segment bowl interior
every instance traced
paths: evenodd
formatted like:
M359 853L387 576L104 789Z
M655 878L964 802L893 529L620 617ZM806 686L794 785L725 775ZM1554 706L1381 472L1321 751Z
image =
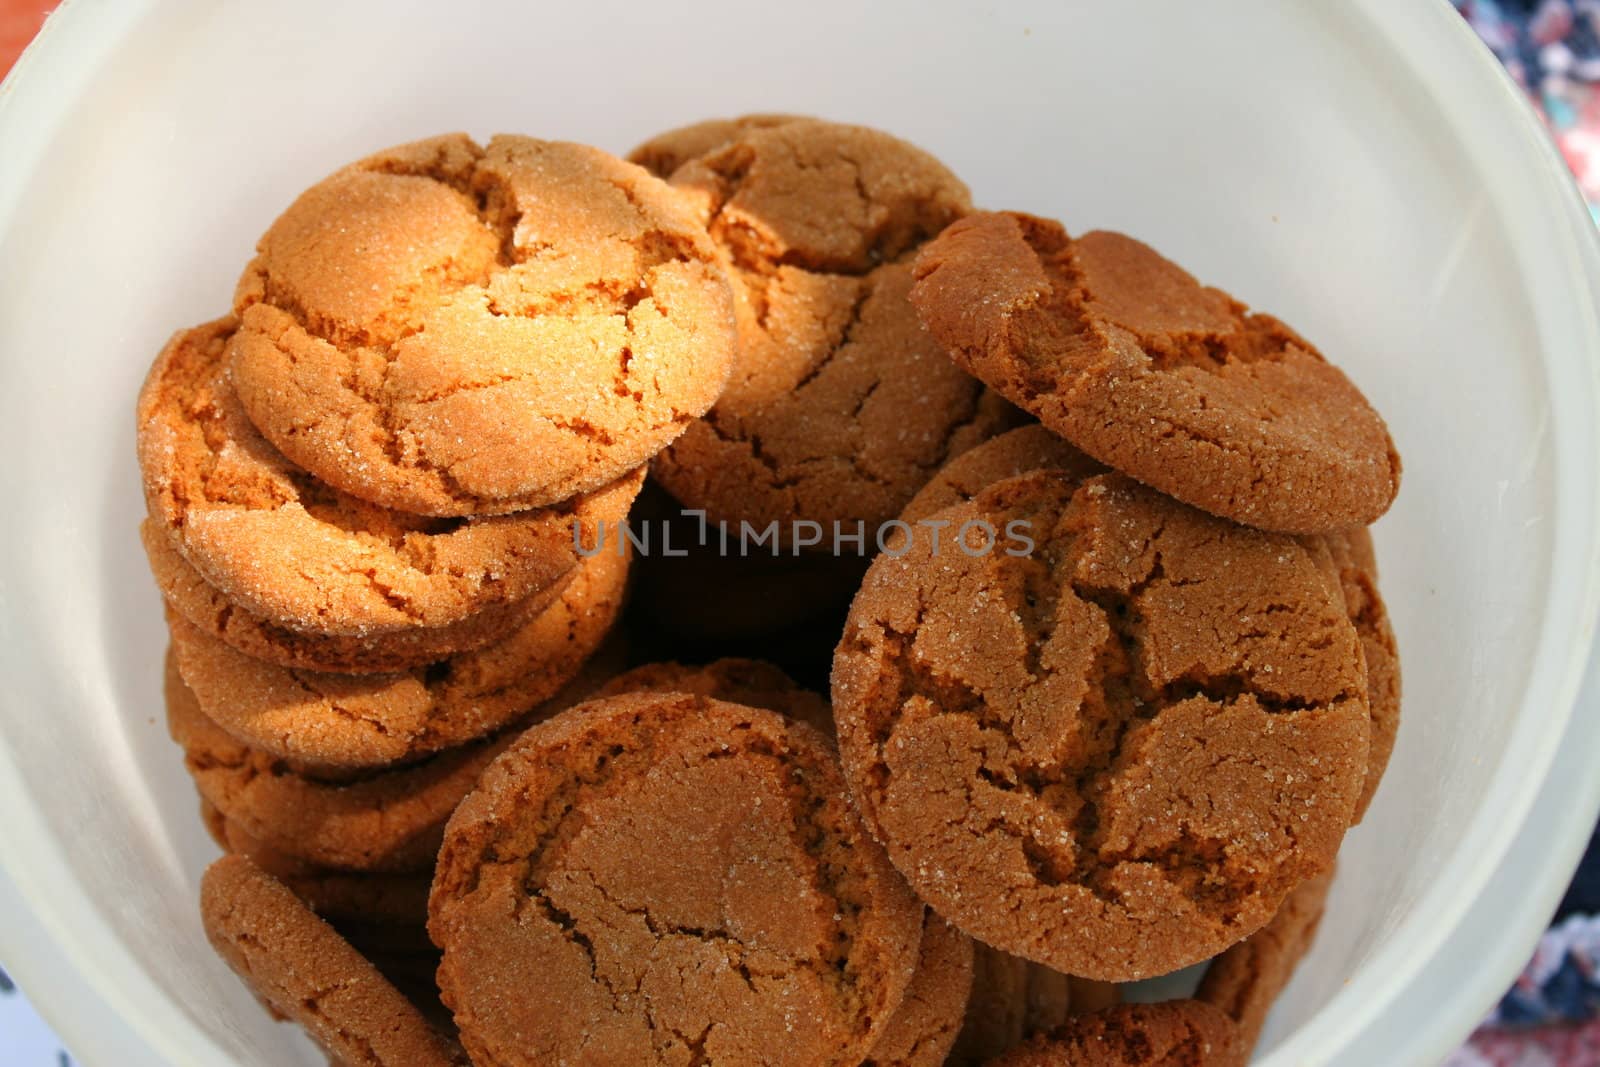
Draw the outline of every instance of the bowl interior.
M701 118L757 110L797 111L881 126L933 150L968 181L981 204L1057 215L1074 231L1114 227L1148 240L1200 276L1293 323L1349 372L1386 416L1406 462L1402 495L1376 531L1384 586L1405 658L1405 717L1388 777L1364 825L1351 833L1318 947L1278 1006L1261 1051L1379 988L1383 945L1427 942L1474 884L1440 885L1441 871L1460 870L1490 805L1507 803L1502 765L1536 753L1567 714L1556 680L1580 610L1549 578L1588 565L1567 486L1595 481L1588 453L1556 463L1564 393L1586 390L1543 338L1518 223L1445 112L1346 5L997 5L994 9L843 5L636 7L597 0L581 5L521 5L418 22L375 7L312 4L150 8L68 107L0 240L0 412L9 553L0 563L7 698L0 702L0 749L16 768L12 787L43 819L44 835L18 835L3 858L25 890L31 864L64 861L77 890L56 900L83 937L75 950L135 961L122 1009L147 1013L172 1055L215 1044L246 1064L318 1063L290 1028L274 1026L205 946L195 910L197 876L212 855L178 753L165 736L160 690L162 614L135 535L142 502L133 454L133 398L150 359L173 329L218 315L258 235L298 190L340 164L384 145L455 128L589 141L620 153L653 131ZM1313 1054L1338 1061L1337 1041Z

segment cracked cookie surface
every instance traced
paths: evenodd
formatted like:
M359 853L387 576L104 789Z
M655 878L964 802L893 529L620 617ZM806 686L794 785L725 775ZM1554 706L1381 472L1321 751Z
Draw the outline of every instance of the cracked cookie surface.
M949 507L968 502L985 488L998 481L1043 469L1062 471L1073 478L1084 478L1106 472L1104 466L1083 453L1042 424L1028 424L1009 431L973 447L940 469L907 505L901 515L903 522L915 523Z
M681 501L726 521L773 522L878 523L892 518L941 463L1007 425L1015 412L953 363L922 329L908 299L912 280L909 258L918 246L971 208L968 190L952 173L923 151L877 130L799 118L776 125L746 127L737 137L676 168L671 183L690 199L727 261L734 287L739 349L728 387L713 409L654 461L657 479Z
M201 879L200 913L206 934L216 951L277 1016L299 1022L335 1063L355 1067L441 1067L466 1063L459 1047L431 1026L410 1000L385 979L374 965L285 886L241 856L226 856L212 864Z
M271 756L328 769L358 771L416 758L484 737L557 694L578 672L607 635L621 610L629 563L629 555L606 551L583 559L557 601L499 642L403 673L352 675L290 670L250 658L178 617L171 620L171 634L178 670L206 715L240 742Z
M1151 1004L1125 1004L1073 1017L1056 1031L1041 1034L991 1062L991 1067L1243 1067L1247 1059L1231 1021L1217 1009L1193 1000L1177 1000Z
M813 121L804 116L776 113L758 113L726 119L711 119L666 131L651 138L630 151L626 158L662 178L669 178L684 164L710 152L754 130L783 125L797 121Z
M1189 504L1251 526L1288 532L1319 533L1371 522L1385 512L1399 488L1400 462L1384 422L1349 379L1286 325L1267 315L1254 314L1227 294L1205 286L1148 247L1124 235L1097 231L1072 240L1057 222L1015 213L977 213L953 225L919 253L912 297L923 322L954 360L1098 460Z
M1359 641L1325 560L1298 540L1225 523L1114 474L1082 479L1042 470L998 483L936 517L950 522L940 551L922 526L904 555L876 560L854 604L834 663L833 706L844 767L862 814L920 896L949 920L977 939L1067 973L1108 982L1168 973L1211 956L1267 923L1289 889L1330 864L1354 812L1365 774L1369 723ZM981 520L998 529L1022 522L1033 550L1012 541L977 556L954 540L959 527Z
M638 470L558 507L487 518L432 519L381 508L330 488L290 462L255 430L231 388L223 356L228 339L237 335L235 321L223 319L177 334L156 360L139 399L139 453L149 518L167 534L187 561L228 600L276 626L323 635L364 637L449 626L496 605L552 599L576 563L575 523L592 539L596 522L623 517L642 484Z
M430 901L430 934L444 950L439 986L475 1062L484 1065L556 1063L627 1064L854 1065L866 1055L906 990L917 956L923 911L863 828L846 795L832 750L811 728L766 711L683 694L633 694L595 700L533 729L491 766L449 823Z
M240 399L264 434L289 457L335 487L386 506L429 515L487 514L547 505L599 488L645 462L713 404L727 376L735 344L730 293L715 250L668 186L639 168L586 146L501 135L481 148L462 134L390 148L340 170L304 192L268 230L238 286L234 305L242 323L228 353Z

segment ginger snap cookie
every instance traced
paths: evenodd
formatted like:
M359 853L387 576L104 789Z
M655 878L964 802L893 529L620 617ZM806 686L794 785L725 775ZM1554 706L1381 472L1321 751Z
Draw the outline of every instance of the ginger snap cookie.
M832 717L826 700L818 694L802 687L777 666L761 661L736 658L723 658L704 665L688 665L672 662L644 664L618 675L597 689L593 695L600 697L642 692L679 692L773 711L811 726L831 742L833 735Z
M706 234L663 181L591 147L501 134L482 147L458 133L387 149L338 171L303 193L266 232L235 293L240 329L228 348L239 399L265 436L295 462L331 485L386 507L439 516L499 513L549 505L601 488L647 461L717 400L727 376L735 344L729 286Z
M728 262L736 299L739 351L727 389L712 410L655 460L655 476L678 500L719 520L757 524L817 522L831 535L833 523L865 523L870 537L877 524L893 517L944 461L1003 428L1015 417L1010 407L957 367L923 331L908 298L912 283L909 255L921 244L971 208L968 190L928 153L879 131L815 119L744 128L735 138L677 167L671 183L691 200Z
M1383 600L1377 588L1378 570L1371 534L1366 528L1359 527L1327 535L1324 539L1338 572L1347 609L1361 640L1367 668L1367 682L1371 720L1368 771L1354 821L1362 820L1380 783L1394 747L1400 722L1402 686L1397 641Z
M205 716L168 657L167 702L169 732L185 752L185 760L200 796L242 831L277 852L324 867L363 871L406 872L427 870L433 863L446 820L486 765L516 737L510 734L444 752L420 763L350 781L318 781L293 773L279 760L240 744Z
M148 518L140 524L140 535L152 573L169 611L201 631L249 657L289 669L339 673L364 674L410 670L499 641L537 615L538 601L491 606L455 624L434 628L417 628L370 636L348 636L311 634L276 625L235 605L185 560L169 536ZM558 593L573 571L552 592Z
M1033 423L1006 432L972 448L942 467L904 509L900 517L904 522L915 523L949 507L966 502L993 483L1037 470L1045 469L1062 471L1073 478L1084 478L1106 472L1104 466L1083 453L1045 426Z
M206 934L216 951L276 1016L298 1022L336 1064L359 1067L458 1067L465 1059L373 965L287 888L241 856L224 856L209 867L201 880L201 915Z
M676 128L654 136L629 152L626 158L661 178L668 178L684 164L726 144L752 131L799 121L816 121L805 116L773 113L758 113L727 119L711 119Z
M958 363L1097 459L1189 504L1245 524L1284 532L1319 533L1372 522L1387 509L1398 489L1401 465L1384 422L1348 378L1287 326L1205 286L1148 247L1122 234L1095 231L1073 240L1057 222L1015 213L977 213L955 224L920 251L911 298L929 331Z
M1115 474L1082 479L1042 470L992 485L969 502L936 514L947 533L918 526L904 555L878 557L856 599L834 663L832 702L845 772L866 821L921 898L966 934L1064 973L1124 982L1166 973L1213 956L1267 923L1291 888L1329 866L1354 813L1366 770L1369 716L1360 642L1321 558L1299 540L1222 522Z
M211 836L223 851L244 856L265 873L283 883L319 916L333 922L353 920L376 925L419 926L425 922L431 871L400 873L349 872L322 867L277 851L239 828L208 802L201 801L201 816Z
M622 607L629 564L628 554L604 552L583 559L557 601L502 641L403 673L350 675L291 670L253 659L177 617L171 621L172 644L181 676L207 716L237 740L269 756L336 771L363 770L415 759L486 736L558 693L578 672L609 632Z
M1270 923L1211 961L1194 997L1219 1009L1235 1022L1244 1059L1248 1059L1257 1042L1268 1013L1312 945L1323 914L1333 875L1331 870L1298 886L1286 899Z
M492 765L449 822L430 900L430 933L445 952L438 983L475 1064L491 1065L556 1063L854 1065L868 1054L905 992L916 964L923 911L866 832L848 799L831 747L811 728L768 711L682 694L633 694L594 700L530 730Z
M974 941L973 982L967 1010L948 1062L959 1067L975 1067L1009 1050L1033 1033L1054 1029L1064 1023L1076 1006L1073 995L1075 985L1084 981ZM1104 1002L1104 991L1092 988L1086 1000Z
M199 573L232 602L275 625L324 635L368 636L455 624L493 605L552 599L577 561L576 541L593 541L599 522L624 517L642 482L629 471L593 493L555 507L487 518L434 519L392 511L331 489L280 455L252 426L230 384L222 353L238 324L224 319L177 333L153 365L139 402L139 456L149 511Z
M1244 1067L1247 1058L1231 1020L1212 1006L1192 1000L1176 1000L1153 1004L1124 1004L1088 1014L1076 1014L1054 1032L1038 1035L992 1062L992 1067Z
M925 918L915 972L901 1002L861 1067L941 1067L945 1062L963 1023L973 976L973 942L929 910Z

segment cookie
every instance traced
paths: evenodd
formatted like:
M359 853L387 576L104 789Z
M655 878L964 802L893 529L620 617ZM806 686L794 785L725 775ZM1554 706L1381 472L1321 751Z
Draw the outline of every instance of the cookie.
M209 867L201 881L201 915L206 934L216 951L277 1016L298 1022L335 1063L357 1067L425 1067L465 1063L459 1053L374 966L285 887L241 856L224 856Z
M229 338L237 335L234 320L224 319L176 334L154 364L139 400L139 454L149 514L202 576L232 602L278 626L321 634L367 636L455 624L487 607L539 598L548 603L577 562L576 540L593 541L599 521L623 519L639 488L639 475L628 472L590 494L560 506L489 518L433 519L384 509L335 491L292 464L255 431L230 385L223 356Z
M975 941L971 996L949 1062L958 1067L976 1067L1005 1052L1033 1033L1054 1029L1066 1021L1074 1007L1071 993L1076 979Z
M430 900L430 933L444 951L439 984L475 1064L620 1063L857 1064L870 1051L905 992L917 959L923 911L866 832L849 802L831 749L813 729L771 712L683 694L635 694L594 700L530 730L490 768L449 822Z
M755 128L676 169L671 182L698 203L702 219L728 260L736 297L739 351L732 376L716 406L655 460L654 475L677 499L717 520L763 528L775 522L786 539L794 522L817 522L830 539L836 522L849 534L863 522L869 540L946 460L1011 423L1013 409L955 366L922 329L908 298L913 280L908 256L917 246L970 209L969 191L942 164L917 148L876 130L814 120Z
M1005 1055L991 1061L992 1067L1242 1067L1247 1060L1231 1020L1209 1005L1192 1000L1178 1000L1152 1004L1124 1004L1094 1013L1075 1015L1057 1031L1036 1036Z
M807 121L807 117L783 114L752 114L730 119L712 119L673 129L654 136L628 153L627 160L637 164L658 177L668 178L684 164L752 131L799 121Z
M761 661L725 657L702 666L667 662L641 665L617 676L598 688L593 695L601 697L643 692L681 692L746 706L767 709L811 726L831 742L833 735L832 717L826 700L816 693L801 687L779 668Z
M355 921L376 925L397 925L418 927L425 923L431 872L391 874L341 871L317 866L273 849L227 820L215 807L202 800L200 815L213 839L225 852L243 855L265 873L285 884L311 909L329 922Z
M715 402L727 378L735 342L729 286L706 234L662 181L593 147L501 135L483 148L458 133L385 150L340 170L304 192L266 232L235 293L240 329L228 350L239 399L266 437L295 462L332 486L386 507L438 517L501 513L551 505L601 488L644 463Z
M947 533L919 526L906 553L876 560L855 602L835 660L832 699L843 765L862 814L921 898L969 935L1062 972L1105 981L1128 981L1165 974L1214 955L1266 923L1290 889L1329 866L1355 811L1366 770L1369 716L1360 644L1324 560L1298 540L1220 521L1115 474L1078 480L1059 472L1035 472L989 486L969 503L937 513Z
M1368 771L1355 821L1360 822L1382 777L1398 731L1400 711L1400 678L1397 645L1377 583L1377 564L1369 531L1362 526L1311 537L1322 539L1339 574L1347 612L1361 640L1367 666L1367 686L1371 720ZM1104 468L1042 425L1035 424L1016 429L969 450L941 470L902 513L902 521L916 523L949 506L965 502L996 481L1039 469L1059 470L1077 479L1102 472Z
M629 556L605 552L584 559L556 602L502 641L406 672L362 676L288 670L250 658L178 617L171 621L172 642L180 674L207 716L240 742L270 756L320 768L343 771L369 769L413 759L484 737L556 694L575 675L606 636L622 608Z
M537 615L538 601L491 606L457 623L437 628L417 628L363 638L309 634L275 625L240 608L209 583L183 557L166 533L148 518L140 525L140 535L152 573L169 611L203 633L254 659L294 670L364 674L409 670L501 640Z
M1032 423L1009 431L970 449L941 468L904 509L899 518L911 525L949 507L967 502L992 483L1041 469L1062 471L1072 478L1085 478L1105 472L1105 468L1043 425Z
M362 871L409 872L426 870L433 865L446 820L487 764L516 738L514 733L448 751L417 764L344 783L321 782L292 773L280 761L238 743L206 717L168 659L167 704L169 732L185 751L185 763L201 796L244 832L277 852L323 867Z
M925 916L916 970L900 1004L861 1067L942 1067L961 1028L973 977L973 942L930 911Z
M1367 529L1359 527L1327 535L1325 540L1340 577L1346 607L1361 640L1367 667L1367 681L1371 722L1367 775L1354 821L1361 822L1380 783L1395 744L1401 715L1401 674L1396 638L1377 585L1378 571L1371 535Z
M1399 488L1400 462L1383 421L1349 379L1281 321L1249 310L1222 291L1206 287L1146 246L1121 234L1097 231L1072 240L1057 222L1015 213L977 213L953 225L919 253L912 299L930 333L958 363L1095 458L1189 504L1248 525L1285 532L1318 533L1372 522L1386 510Z
M1247 1060L1257 1042L1268 1013L1312 944L1322 917L1333 874L1332 870L1297 887L1286 899L1270 923L1211 961L1194 998L1222 1010L1236 1025L1243 1058Z

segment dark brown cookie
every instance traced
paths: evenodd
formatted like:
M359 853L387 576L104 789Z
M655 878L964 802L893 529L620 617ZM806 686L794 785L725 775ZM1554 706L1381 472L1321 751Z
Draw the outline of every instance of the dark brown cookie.
M598 489L644 463L715 402L727 377L735 342L730 293L715 249L676 193L644 170L586 146L499 135L482 148L463 135L450 135L388 149L338 171L305 191L267 231L235 294L240 330L228 349L239 398L265 436L294 461L330 485L385 506L433 516L502 513L551 504Z
M502 640L537 614L538 601L492 606L455 624L437 628L418 628L368 637L352 637L309 634L275 625L236 606L189 564L159 526L147 519L140 526L140 535L152 573L170 612L247 656L288 669L359 674L409 670Z
M1093 1013L1076 1015L1054 1032L1039 1035L990 1063L992 1067L1243 1067L1246 1058L1231 1020L1211 1006L1192 1000L1177 1000L1154 1004L1124 1004Z
M1329 866L1354 813L1366 769L1369 717L1360 644L1324 560L1297 540L1219 521L1115 474L1078 480L1057 472L1036 472L990 486L969 503L940 512L945 537L920 526L906 554L878 558L857 597L834 665L833 702L843 764L862 813L920 896L970 936L1068 973L1115 982L1160 975L1213 956L1267 922L1291 888ZM966 524L988 522L992 541Z
M960 364L1098 460L1195 506L1249 525L1288 532L1321 533L1373 521L1387 509L1399 487L1400 462L1383 421L1349 379L1282 322L1249 310L1220 290L1208 288L1146 246L1120 234L1098 231L1073 240L1056 222L1016 213L978 213L953 225L919 254L912 299L929 331Z
M1271 922L1212 961L1194 998L1220 1009L1236 1023L1243 1058L1247 1060L1254 1049L1267 1016L1278 997L1313 944L1333 878L1332 870L1297 887L1286 899Z
M783 114L752 114L730 119L712 119L673 129L654 136L631 151L626 158L661 178L668 178L682 165L754 130L787 124L796 121L806 121L808 117Z
M845 792L832 750L812 728L769 712L682 694L635 694L594 700L529 731L492 766L449 823L430 902L430 932L444 950L439 987L477 1064L622 1063L857 1064L868 1053L903 996L916 962L923 911L864 830Z
M861 1067L939 1067L944 1064L962 1026L973 976L973 942L931 911L926 912L916 970L901 1002Z
M597 689L594 696L601 697L640 692L680 692L773 711L811 726L831 742L833 735L832 716L826 700L816 693L801 687L778 667L761 661L732 658L724 658L705 665L687 665L671 662L645 664L618 675Z
M335 1063L355 1067L425 1067L463 1064L462 1056L374 966L285 887L241 856L226 856L213 863L202 878L200 908L205 931L214 948L276 1016L299 1022Z
M778 524L786 539L794 522L816 522L831 536L836 521L849 532L864 522L868 537L898 512L942 462L1009 425L1013 410L954 365L922 329L907 296L912 284L908 253L971 207L966 186L927 153L879 131L816 120L746 128L737 137L678 167L671 182L697 202L707 228L728 259L735 295L740 350L727 388L715 407L654 462L657 479L680 501L730 523Z
M1052 1030L1064 1023L1074 1009L1073 984L1082 981L975 941L972 990L964 1020L949 1061L955 1067L975 1067L1012 1048L1033 1033Z
M237 324L225 318L175 335L150 372L138 404L139 454L149 515L201 575L235 605L279 627L318 634L363 637L450 626L495 605L550 602L576 563L574 523L592 540L599 521L624 517L638 489L637 476L628 474L560 506L484 519L431 519L380 508L329 488L279 454L251 425L231 385L222 353Z
M171 621L172 638L179 671L206 715L240 742L271 756L329 771L357 771L420 758L483 737L525 714L528 709L556 695L578 672L609 631L622 607L629 556L605 552L584 559L556 602L500 642L404 673L348 675L289 670L250 658L178 617Z
M1324 538L1340 577L1346 607L1361 640L1367 667L1367 680L1371 721L1368 772L1355 818L1358 823L1365 814L1385 772L1397 736L1401 712L1401 671L1396 640L1384 602L1377 587L1378 571L1371 535L1367 529L1358 527L1328 535Z

